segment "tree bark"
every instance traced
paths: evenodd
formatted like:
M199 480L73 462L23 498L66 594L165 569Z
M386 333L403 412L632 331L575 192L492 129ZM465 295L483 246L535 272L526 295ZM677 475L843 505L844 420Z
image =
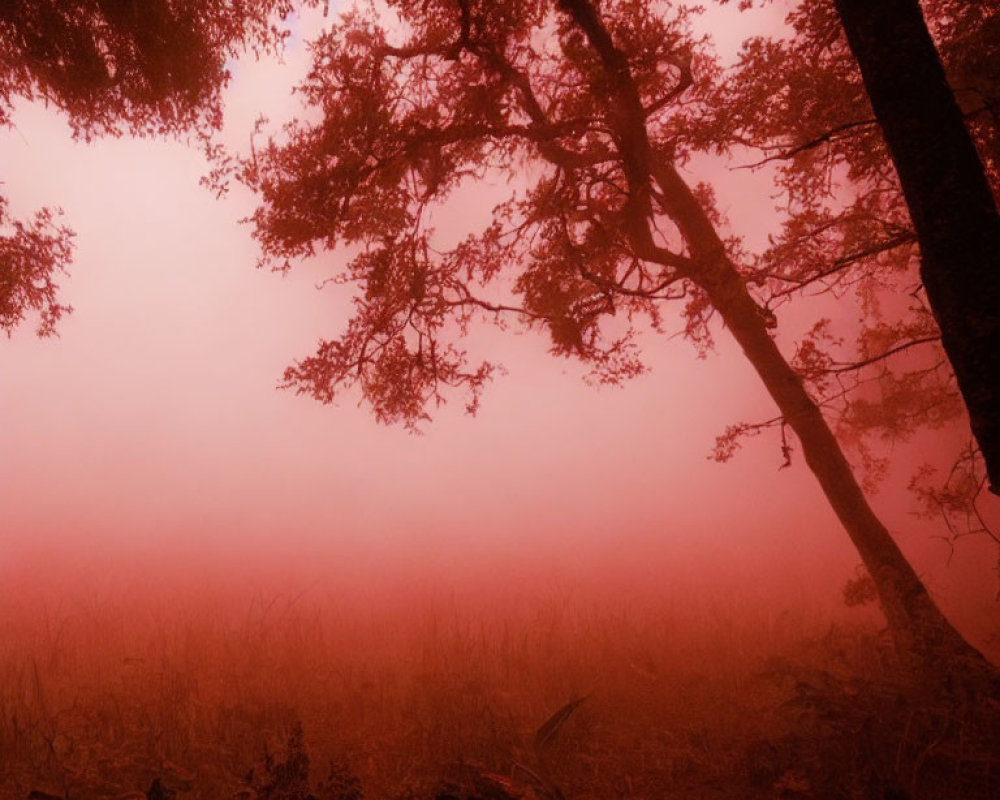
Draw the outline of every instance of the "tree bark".
M822 412L772 338L761 310L746 288L746 284L726 254L722 240L689 187L672 165L659 165L655 179L670 203L669 213L683 233L699 269L689 277L704 290L764 384L788 424L798 437L804 458L861 557L875 584L897 651L909 665L926 674L937 674L959 663L973 675L995 675L988 661L960 635L937 607L923 583L870 506Z
M601 59L610 88L606 98L629 190L622 223L638 256L655 260L657 251L650 228L652 181L661 189L656 204L675 223L688 246L691 266L681 273L705 291L800 442L806 462L859 553L874 582L899 656L911 669L925 676L983 683L984 679L996 690L997 672L981 653L969 644L942 614L894 540L869 505L840 446L821 411L771 336L761 309L753 299L710 218L673 164L656 160L652 155L643 107L623 53L614 44L591 0L559 0L560 5L578 24Z
M1000 215L982 164L949 85L917 0L834 0L849 43L858 62L868 94L893 159L914 224L921 252L921 276L970 417L971 428L985 460L991 491L1000 495Z

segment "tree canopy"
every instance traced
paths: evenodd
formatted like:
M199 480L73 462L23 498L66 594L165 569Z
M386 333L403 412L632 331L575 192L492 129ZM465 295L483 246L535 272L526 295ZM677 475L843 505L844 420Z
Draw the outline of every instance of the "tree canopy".
M688 297L690 335L707 341L707 308L684 279L683 268L689 261L676 230L662 241L644 228L658 191L649 174L653 163L687 144L679 132L684 121L663 112L698 104L692 69L711 69L710 61L687 35L685 10L674 19L639 13L639 7L617 6L606 25L627 44L637 66L629 74L629 109L613 99L617 90L579 28L541 2L504 4L436 3L417 7L395 6L413 38L397 47L374 18L357 12L315 41L315 67L300 91L308 103L324 112L322 123L289 125L282 145L273 142L244 164L242 176L265 200L253 219L267 259L274 267L343 242L363 245L343 279L359 283L358 314L345 336L286 373L288 382L328 401L340 385L358 384L381 420L413 424L424 418L427 404L442 400L445 387L465 386L474 407L493 365L471 365L449 336L451 321L464 328L477 314L497 319L508 313L549 330L555 353L582 357L602 380L616 382L641 371L632 328L610 337L607 317L643 315L659 326L659 300ZM526 175L538 176L533 187L513 192L488 229L444 253L437 249L429 216L461 186L491 174L504 175L515 185ZM636 254L632 233L655 262ZM658 122L653 138L646 136L645 118ZM609 123L611 114L621 117L618 131ZM562 50L542 40L558 37Z
M775 422L795 432L804 455L873 577L899 648L933 670L957 657L965 666L984 663L944 619L868 503L823 412L831 374L841 368L819 343L825 328L820 323L791 360L775 343L776 306L812 285L858 285L874 305L885 270L896 280L896 253L912 254L914 238L881 144L863 163L892 191L858 193L851 210L831 207L840 196L825 184L837 165L823 163L817 144L841 145L841 129L874 134L870 114L854 116L865 101L853 62L844 60L840 28L827 28L816 80L778 69L761 70L751 83L755 104L746 102L690 28L691 10L651 1L429 0L419 5L390 1L388 14L356 8L314 42L314 66L300 91L310 109L308 121L295 121L240 163L237 176L262 199L252 221L267 263L279 269L347 242L355 254L335 280L355 287L355 314L340 339L322 341L316 353L286 370L286 384L330 403L344 388L357 387L381 420L417 425L451 388L465 389L474 410L493 365L468 358L456 339L477 317L546 328L555 354L583 359L601 381L619 382L643 370L636 334L645 326L662 331L664 302L680 300L685 333L702 349L712 343L712 317L721 319L763 381L780 412ZM746 145L775 148L770 128L783 112L793 143L773 152L801 167L780 173L790 197L784 233L766 254L755 256L723 234L710 188L683 175L691 155ZM504 175L511 190L487 226L454 245L442 242L433 229L434 214L471 184ZM865 326L870 346L846 366L855 371L889 358L903 339L897 323ZM791 97L798 91L815 99L800 115L814 125L826 106L844 104L849 123L833 122L803 140ZM800 57L799 46L761 40L750 45L742 66ZM920 310L910 318L906 341L933 337L933 318ZM832 19L823 7L807 24ZM839 82L844 95L830 95L831 82ZM863 149L852 136L842 146Z
M390 0L349 10L313 43L313 68L298 90L310 111L234 165L238 176L262 201L251 220L266 263L279 269L347 243L354 255L332 280L355 287L355 313L343 334L285 371L285 384L329 403L346 388L358 388L380 420L416 426L456 388L474 411L495 366L468 356L458 340L474 321L514 322L547 330L555 354L584 360L600 382L618 383L644 371L638 335L667 329L666 305L677 300L684 332L702 352L710 346L720 320L753 366L778 408L770 422L736 425L719 441L718 458L730 456L743 434L769 426L791 432L873 578L900 651L929 669L955 659L979 669L985 662L946 621L870 506L837 438L854 441L872 473L880 466L863 435L908 436L917 425L950 421L962 409L950 368L938 356L941 338L916 269L918 235L832 1L803 0L788 18L794 37L751 39L736 70L725 74L691 26L693 7L649 0ZM291 11L291 0L240 2L188 0L18 0L0 7L0 41L9 55L0 71L0 123L11 125L15 98L40 99L64 112L76 136L207 132L219 127L227 59L246 48L274 50L285 36L274 19ZM51 333L62 312L54 278L71 258L71 233L46 209L28 223L11 219L0 197L0 324L9 332L32 311L41 312L40 333ZM996 85L982 76L997 73L996 15L983 4L936 0L927 7L991 180L997 180ZM783 227L763 253L754 253L726 233L710 187L690 175L693 155L760 150L759 164L774 164L785 197ZM812 291L857 292L867 317L854 344L842 343L824 319L786 356L775 338L782 304ZM505 178L510 191L487 225L456 243L444 241L434 229L435 215L481 181ZM874 380L881 397L858 399L851 390ZM920 354L907 370L897 368L903 352Z
M86 140L99 135L178 134L185 131L217 129L221 124L221 93L229 78L226 60L250 49L256 52L275 51L286 37L278 22L293 9L291 0L36 0L8 0L0 5L0 49L5 54L0 67L0 125L13 127L16 98L41 101L62 111L76 136ZM56 321L69 309L58 301L56 279L72 259L72 239L68 228L56 223L57 211L43 209L27 222L11 218L8 199L0 196L0 327L9 334L31 313L39 313L38 334L54 333Z

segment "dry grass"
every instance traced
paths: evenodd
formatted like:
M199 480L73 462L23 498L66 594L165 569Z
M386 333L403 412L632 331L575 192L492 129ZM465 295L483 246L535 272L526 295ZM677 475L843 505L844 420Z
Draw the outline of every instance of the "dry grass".
M8 609L0 627L0 798L25 798L32 789L75 800L115 797L159 783L164 797L305 800L355 800L358 780L366 798L434 797L450 786L451 796L487 796L475 777L490 772L509 795L542 798L727 798L997 797L1000 778L989 773L1000 738L995 714L956 705L955 699L906 697L893 683L891 662L879 635L871 629L832 626L818 615L737 611L716 603L612 608L560 599L473 609L450 602L376 610L279 596L253 599L238 614L204 601L177 607L95 600L54 611ZM537 728L568 702L586 696L540 751L533 743ZM313 767L306 780L303 755Z

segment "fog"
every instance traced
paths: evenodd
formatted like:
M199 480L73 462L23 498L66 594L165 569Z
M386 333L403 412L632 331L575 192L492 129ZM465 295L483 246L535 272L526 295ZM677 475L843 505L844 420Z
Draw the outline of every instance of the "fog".
M259 253L242 219L255 202L239 190L219 201L197 183L208 167L196 149L177 142L126 139L74 142L61 115L39 105L20 104L13 129L0 132L4 188L16 218L56 205L77 234L72 272L61 280L61 300L75 307L53 338L39 340L28 325L0 344L0 626L11 643L7 679L32 660L52 677L50 702L71 683L53 659L72 660L86 693L105 675L144 686L150 663L205 669L201 701L239 640L261 649L232 669L290 683L255 688L256 696L309 706L306 663L340 651L347 669L372 670L357 686L386 681L392 658L409 664L429 646L444 660L413 667L444 692L456 660L500 632L520 631L546 666L531 674L520 725L532 727L573 697L594 694L587 724L596 727L608 709L608 673L651 659L667 670L667 652L696 674L714 661L766 659L768 648L819 635L833 624L878 631L884 623L873 607L846 608L842 590L860 561L796 449L787 468L776 433L749 439L729 464L711 460L712 445L730 423L768 419L775 413L758 380L719 325L716 350L703 360L682 337L645 336L642 342L650 372L617 389L591 386L579 365L550 355L545 334L476 328L467 342L471 354L505 364L473 418L458 395L416 434L377 424L355 395L328 407L276 388L284 367L345 326L351 298L338 287L316 288L342 257L335 252L282 276L253 268ZM980 536L950 543L940 520L918 519L906 485L916 465L941 459L966 434L958 427L923 434L889 452L893 469L872 502L949 617L983 651L998 656L996 547ZM295 37L284 63L239 63L227 99L227 139L242 149L258 112L285 119L297 108L286 93L306 64L303 43ZM772 223L768 174L731 170L731 164L697 162L691 165L715 183L731 229L759 247ZM780 315L784 348L820 312L854 320L858 309L820 299L814 307ZM496 187L471 187L456 210L455 231L488 216ZM321 745L361 758L362 746L349 737ZM387 787L407 778L361 764L359 773L380 773ZM558 684L575 649L587 664ZM739 31L722 28L723 47L735 47ZM450 639L436 627L450 625L471 639ZM591 647L572 638L576 630L592 630ZM642 702L618 686L614 702ZM991 520L1000 522L996 499L983 506ZM308 733L324 723L302 710ZM606 664L595 654L631 648ZM359 710L341 697L343 714ZM475 677L489 684L489 667Z

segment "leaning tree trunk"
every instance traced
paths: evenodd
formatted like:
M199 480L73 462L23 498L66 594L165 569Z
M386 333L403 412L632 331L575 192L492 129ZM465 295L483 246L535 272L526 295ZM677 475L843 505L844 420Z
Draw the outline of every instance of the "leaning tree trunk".
M961 636L937 607L911 565L867 501L840 446L821 411L769 333L762 311L747 291L746 284L726 254L724 245L713 225L683 179L670 164L657 169L657 182L670 201L669 213L681 229L700 268L689 277L705 291L800 442L805 460L859 553L874 582L898 652L911 665L926 673L938 673L949 664L948 671L958 664L976 674L992 671L986 659Z
M922 255L921 276L969 414L972 430L984 457L991 490L1000 495L1000 217L984 169L964 122L923 17L918 0L834 0L849 43L860 66L866 89L893 159L914 224Z
M682 273L705 291L799 440L807 463L858 551L873 580L901 659L927 676L979 680L984 676L996 684L996 672L982 655L966 641L942 614L904 555L871 508L823 414L770 335L762 312L747 290L746 283L727 254L723 242L708 215L672 163L655 159L646 127L646 115L624 53L616 47L592 0L557 0L562 8L571 15L600 57L607 82L605 102L630 193L623 212L623 225L637 255L655 261L659 253L649 225L652 212L651 181L661 190L655 202L676 225L688 246L691 264Z

